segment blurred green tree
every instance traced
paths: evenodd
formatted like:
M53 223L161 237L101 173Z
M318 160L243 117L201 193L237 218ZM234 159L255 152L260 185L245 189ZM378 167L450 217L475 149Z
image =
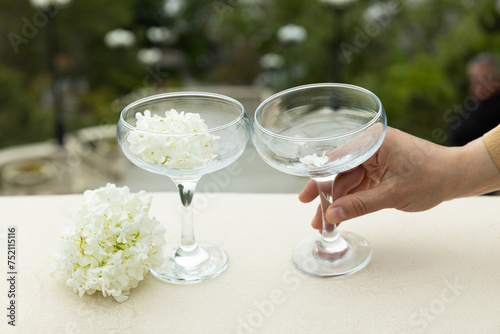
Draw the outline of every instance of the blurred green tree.
M326 6L318 1L282 0L125 0L117 2L87 1L73 1L44 22L43 15L26 1L2 0L0 14L0 32L4 37L0 42L0 81L4 88L0 96L0 147L45 139L53 133L53 114L48 94L54 78L49 65L51 61L58 66L61 82L73 89L73 102L65 111L67 130L107 122L115 123L119 114L110 105L135 91L153 86L185 85L191 83L238 85L256 84L269 69L261 68L260 59L264 54L275 53L283 58L283 66L272 70L273 79L265 82L278 90L305 83L341 81L365 87L379 96L386 109L390 125L428 139L446 143L446 139L432 136L435 129L446 131L448 126L445 114L457 105L461 105L467 96L465 70L466 61L480 51L500 52L500 9L495 2L486 0L466 1L386 0L354 1L345 8ZM186 62L179 67L162 63L154 65L137 62L137 53L141 48L160 48L164 56L182 55ZM130 48L110 49L104 43L105 33L117 28L128 29L134 33L137 42ZM307 29L307 39L297 43L282 43L276 35L279 28L293 23ZM146 38L147 29L154 26L166 27L178 36L170 45L159 45ZM30 135L16 135L32 121L42 126L30 128ZM57 50L48 50L51 38L57 39Z

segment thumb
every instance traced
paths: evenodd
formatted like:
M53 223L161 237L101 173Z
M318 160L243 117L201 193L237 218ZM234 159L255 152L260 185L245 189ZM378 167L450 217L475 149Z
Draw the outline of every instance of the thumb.
M390 192L384 185L380 184L370 189L369 189L350 194L340 197L331 204L327 210L326 215L327 220L331 223L339 224L343 221L354 218L386 208L391 207L388 195Z

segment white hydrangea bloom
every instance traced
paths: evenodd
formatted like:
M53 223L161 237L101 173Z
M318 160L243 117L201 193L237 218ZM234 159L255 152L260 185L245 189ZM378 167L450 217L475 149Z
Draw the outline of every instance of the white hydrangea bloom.
M132 132L128 135L127 140L130 144L130 148L131 152L138 155L147 163L157 163L174 168L192 168L201 166L209 162L217 156L215 153L215 141L220 138L207 133L208 127L198 113L188 113L182 112L178 113L174 108L165 112L165 118L155 114L152 117L150 110L145 110L143 115L140 113L136 113L137 122L136 127L140 132ZM174 134L171 136L166 136L163 134Z
M329 160L328 156L325 155L327 151L324 151L321 157L318 157L317 154L308 155L301 158L299 160L302 164L318 167L320 167L327 163Z
M86 293L92 294L96 291L102 291L104 296L113 296L119 303L127 300L131 288L135 288L150 268L161 264L163 259L161 248L165 241L164 237L165 229L157 220L148 216L152 198L145 196L144 190L135 195L130 192L128 187L119 188L112 184L106 186L92 191L88 190L84 192L83 200L75 215L76 220L74 226L66 229L63 233L59 252L56 256L54 272L60 272L67 277L66 284L81 296Z

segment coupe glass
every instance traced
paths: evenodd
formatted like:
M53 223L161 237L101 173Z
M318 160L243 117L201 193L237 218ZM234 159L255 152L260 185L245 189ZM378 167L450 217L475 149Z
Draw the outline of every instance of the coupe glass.
M168 244L164 247L165 263L150 270L160 280L176 283L193 283L203 281L219 275L227 268L228 259L224 250L215 244L204 242L196 242L194 234L192 200L197 183L203 175L223 168L231 164L244 152L250 137L250 124L248 116L241 103L227 96L202 92L180 92L155 95L137 101L127 106L121 113L117 130L117 137L121 148L128 159L141 168L151 172L168 176L178 188L182 205L182 223L180 243ZM139 129L136 114L149 110L151 117L165 117L165 112L173 109L179 112L199 114L209 130L186 133L173 132L169 133ZM138 139L148 139L144 145L150 145L160 151L168 147L171 153L152 153L161 155L156 159L150 159L147 154L137 154L137 147L131 147L131 143L136 143ZM185 156L180 164L165 163L175 155Z
M380 100L370 91L353 85L330 83L322 83L296 87L275 94L260 104L255 113L252 130L253 143L262 159L277 170L290 174L310 177L317 183L323 218L322 234L314 234L302 240L293 250L292 257L295 266L301 271L311 276L330 277L340 277L352 274L360 270L368 264L371 258L371 249L367 241L359 235L342 230L325 220L325 211L332 202L331 194L336 176L361 164L374 154L380 146L384 138L386 129L386 116Z

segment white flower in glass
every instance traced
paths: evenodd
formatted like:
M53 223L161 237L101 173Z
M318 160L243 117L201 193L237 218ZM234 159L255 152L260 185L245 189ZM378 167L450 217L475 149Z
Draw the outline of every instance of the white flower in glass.
M221 137L212 135L208 133L208 127L198 113L188 113L182 112L178 113L174 108L165 112L165 118L158 115L151 116L150 110L145 110L143 116L140 112L136 114L137 123L136 124L137 131L131 132L126 140L130 143L130 149L134 154L138 154L146 162L151 163L155 162L173 168L192 168L201 166L209 162L217 156L215 153L215 141ZM172 134L172 136L166 136L163 134Z
M317 154L308 155L301 158L298 160L303 164L317 167L321 167L329 161L329 157L325 155L327 151L324 151L321 157L318 157Z
M81 296L86 293L90 295L97 291L102 291L103 296L113 296L119 303L127 300L131 288L135 288L150 268L161 264L163 257L161 248L165 241L164 237L165 229L157 220L148 216L151 200L143 190L137 194L131 194L128 187L117 188L113 183L92 191L85 191L83 200L75 215L76 221L74 226L65 230L62 235L62 241L54 266L54 272L59 272L67 276L66 284Z

